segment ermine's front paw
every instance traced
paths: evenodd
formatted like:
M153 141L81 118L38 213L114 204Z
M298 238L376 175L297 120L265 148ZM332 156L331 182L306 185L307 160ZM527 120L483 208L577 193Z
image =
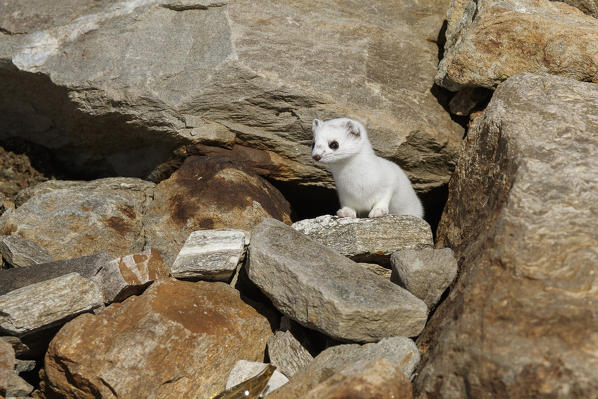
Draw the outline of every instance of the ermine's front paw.
M380 217L384 216L388 214L388 211L380 208L374 208L369 212L368 216L369 218L373 218Z
M352 218L356 218L357 216L356 211L351 208L347 207L343 207L337 211L337 216L345 218L345 217Z

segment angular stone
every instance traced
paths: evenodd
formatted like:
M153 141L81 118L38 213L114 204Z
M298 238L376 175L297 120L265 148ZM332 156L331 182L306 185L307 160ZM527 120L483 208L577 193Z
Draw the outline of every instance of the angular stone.
M390 280L404 287L417 297L423 300L429 308L437 304L443 293L454 280L457 274L458 265L452 250L449 248L437 249L428 248L419 250L408 250L398 251L392 254L391 261L393 274Z
M293 376L289 382L279 389L273 392L268 399L292 399L301 397L334 374L341 371L351 364L360 361L371 362L383 358L399 366L406 378L410 378L420 359L419 351L413 341L405 337L393 337L382 340L375 344L367 344L362 346L354 344L333 346L325 350L313 359L307 368Z
M11 345L17 357L31 357L31 352L30 348L17 337L13 336L0 336L0 341L4 343Z
M171 268L170 273L173 277L177 278L211 280L229 281L240 262L244 259L246 240L246 235L243 231L231 230L206 230L192 232L187 239L183 247L177 256Z
M285 315L305 326L322 332L336 339L363 342L377 341L382 338L396 335L415 336L421 332L427 317L427 308L424 303L402 288L366 270L329 248L310 239L303 234L284 224L273 219L265 219L252 231L248 269L248 276L270 299L276 308Z
M282 373L289 378L304 368L313 360L313 356L309 352L295 337L290 331L278 331L268 341L267 348L270 361Z
M315 387L301 397L307 399L327 399L348 398L371 399L412 399L412 390L411 383L405 376L398 365L382 358L374 361L359 361L338 372Z
M122 303L113 304L97 315L86 314L77 318L64 326L51 343L45 358L46 379L44 389L46 396L53 394L80 398L103 397L208 399L224 390L228 374L238 360L245 359L252 361L263 360L267 340L272 333L267 319L241 300L239 292L222 282L185 282L173 280L156 281L140 296L134 296ZM78 378L71 378L76 373Z
M452 3L453 10L449 10L450 22L447 32L444 57L441 61L435 78L436 83L453 91L471 87L493 88L509 77L521 72L548 73L583 81L598 82L598 19L584 14L579 10L564 3L545 0L496 0L469 2L458 0Z
M374 263L365 263L359 262L358 265L371 272L377 275L386 279L390 280L392 274L392 270Z
M379 218L341 218L329 215L324 215L313 219L308 219L297 222L291 226L295 229L303 233L312 239L321 243L358 262L368 262L389 264L390 255L396 251L404 249L417 249L433 246L433 238L430 226L423 219L412 216L403 216L389 215Z
M90 279L97 274L99 270L103 267L110 261L111 257L104 253L93 255L30 266L26 268L11 269L0 271L0 295L3 295L13 290L59 277L70 273L75 272L86 278Z
M15 370L17 374L21 374L21 373L34 370L36 365L36 361L34 360L26 360L16 359L15 362Z
M487 396L488 391L500 397L595 397L598 392L596 373L598 369L598 312L598 275L596 271L598 236L596 225L598 218L598 118L598 85L547 75L520 74L499 85L485 113L475 120L470 131L457 169L449 188L449 197L438 231L439 245L451 247L459 261L460 273L447 298L434 313L417 345L428 348L415 383L419 398L443 397L448 398Z
M36 264L52 262L54 260L48 251L34 242L24 238L16 236L0 236L0 255L4 261L11 265L13 267L24 267Z
M24 2L17 0L4 0L0 21L3 31L0 42L0 95L0 141L15 136L51 148L68 169L92 175L146 176L154 167L167 159L174 148L187 144L231 146L246 149L260 173L278 181L333 187L331 175L309 158L311 120L315 117L326 118L348 114L367 122L375 147L384 156L400 160L418 189L425 190L445 184L453 168L463 131L437 101L430 87L438 60L437 38L448 2L438 0L390 2L383 0L334 6L309 0L282 3L272 0L260 2L174 1L150 0L127 2L81 0ZM124 28L130 40L121 40Z
M267 367L267 363L255 362L251 362L244 360L239 360L234 366L229 375L226 385L226 389L229 389L257 375ZM262 393L262 396L266 396L271 392L288 382L288 378L277 370L275 370Z
M189 157L177 171L168 179L160 183L155 190L154 197L144 218L145 234L147 238L146 245L159 248L166 264L172 264L185 241L193 231L212 229L231 229L250 231L263 217L272 217L290 224L290 205L278 190L264 179L252 173L245 171L231 161L220 158L198 157Z
M87 182L66 182L62 184L54 182L43 183L31 191L34 195L3 219L0 228L0 233L21 236L35 242L43 247L57 260L80 257L100 252L105 252L113 256L121 256L143 250L144 242L141 217L147 200L154 184L140 179L126 178L110 178Z
M145 288L158 279L164 279L168 277L168 270L163 261L158 250L154 249L149 249L140 253L125 256L115 259L105 264L92 279L101 288L105 303L120 302L132 295L140 294Z
M98 286L75 272L46 281L26 286L0 296L0 328L10 334L20 336L28 334L63 323L81 313L87 312L103 305L103 298Z
M7 399L13 399L11 398L20 399L27 399L28 395L34 390L34 387L20 377L13 371L10 375L7 386L6 391L6 395Z

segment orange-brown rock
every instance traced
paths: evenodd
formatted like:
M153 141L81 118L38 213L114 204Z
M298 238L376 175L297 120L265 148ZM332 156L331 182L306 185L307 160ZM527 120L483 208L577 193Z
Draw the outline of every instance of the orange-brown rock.
M0 395L5 394L11 378L14 373L15 363L15 353L12 347L12 345L0 339Z
M46 380L43 387L47 396L67 398L209 398L225 389L226 379L235 362L241 359L262 361L267 340L272 333L268 321L255 310L240 300L238 292L224 283L190 282L167 280L154 283L143 295L112 305L99 315L85 315L74 320L63 327L51 343L45 359Z
M178 170L168 179L158 184L154 193L154 199L150 205L144 220L149 245L160 248L166 263L171 263L191 232L204 229L228 228L249 231L265 217L272 217L290 225L290 206L278 190L264 179L250 172L246 172L230 161L222 158L198 157L194 156L188 158Z

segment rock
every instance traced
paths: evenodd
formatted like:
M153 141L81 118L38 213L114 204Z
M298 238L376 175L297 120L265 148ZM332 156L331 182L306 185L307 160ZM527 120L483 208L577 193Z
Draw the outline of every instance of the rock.
M446 183L453 168L463 129L453 122L430 90L438 59L437 39L447 1L406 1L393 4L383 0L335 7L312 1L282 3L272 0L264 2L169 1L151 0L128 3L86 1L68 3L53 1L25 4L17 0L6 0L0 21L3 31L0 42L1 140L16 136L51 148L69 170L95 175L120 175L144 177L182 144L231 147L231 156L250 154L262 173L275 180L300 184L333 187L332 177L324 168L310 161L311 120L349 114L367 124L376 149L384 156L400 161L419 190L426 191ZM124 28L130 40L121 40ZM77 13L64 12L76 6Z
M29 395L34 389L34 387L28 383L22 378L20 377L13 371L10 375L7 386L6 391L6 395L7 399L11 399L13 398L18 399L23 398Z
M11 336L0 336L0 347L4 343L11 345L17 357L25 357L30 356L30 348L17 337Z
M111 259L109 255L102 253L93 255L77 258L30 266L26 268L17 268L0 271L0 295L3 295L11 291L34 284L44 282L70 273L75 272L86 278L90 279L97 274L99 270L107 264Z
M440 63L435 79L436 83L450 90L455 91L468 87L478 87L493 88L509 77L521 72L549 73L583 81L598 82L598 20L564 3L545 0L495 0L472 2L457 0L452 2L453 9L449 10L449 21L444 56Z
M67 397L94 398L118 397L209 398L224 390L227 377L234 364L241 359L253 361L263 360L267 340L272 333L267 319L241 300L238 292L224 283L192 282L165 280L155 282L140 296L134 296L122 303L113 304L97 315L85 314L65 325L51 343L45 358L46 379L43 392L48 396L55 394ZM77 379L70 378L76 372Z
M586 14L590 15L598 19L598 2L595 0L566 0L564 2L579 9ZM554 0L557 1L559 0Z
M0 197L5 196L7 200L13 200L19 191L29 186L35 185L48 179L47 177L33 167L28 156L24 154L17 154L0 146Z
M263 217L272 217L290 224L290 206L279 191L261 177L244 171L232 162L220 158L214 159L206 157L189 157L184 163L171 177L158 185L144 221L147 245L159 248L166 264L171 264L187 238L193 231L211 229L231 229L250 231Z
M13 267L24 267L36 264L52 262L54 260L48 251L34 242L18 236L0 236L0 254L5 261Z
M158 250L154 249L149 249L140 253L124 256L113 260L105 264L92 279L101 289L105 303L120 302L132 295L140 294L144 289L158 279L166 279L168 276L168 270L163 261Z
M410 381L405 377L399 366L383 358L382 358L375 361L360 361L351 365L322 382L301 397L307 399L325 399L348 398L371 399L407 399L412 398L412 389Z
M457 262L454 256L453 251L449 248L438 249L426 248L427 249L396 251L391 257L391 261L393 272L392 281L404 287L417 297L423 300L430 309L437 304L444 292L454 280L457 274Z
M459 260L460 274L450 293L433 315L418 342L419 347L427 348L415 387L417 398L483 396L489 392L498 397L593 397L597 394L598 344L595 339L598 328L598 299L596 266L598 235L596 228L598 196L598 134L598 85L547 75L520 74L499 86L484 114L474 121L457 169L449 188L449 197L438 232L439 245L451 247Z
M291 399L301 397L334 374L339 372L351 364L360 361L371 362L383 358L399 366L407 379L411 376L420 359L419 352L413 341L405 337L393 337L381 340L379 343L362 345L350 344L334 346L327 349L314 358L307 368L297 374L285 385L271 394L267 399Z
M226 389L229 389L243 382L244 381L257 375L267 368L267 364L258 362L251 362L243 360L239 360L234 366L229 375L226 385ZM275 370L269 380L261 396L264 396L288 382L288 378L287 378L277 370Z
M283 374L289 378L304 368L313 360L313 356L309 352L290 331L278 331L268 341L267 345L268 355L271 363Z
M42 183L35 191L36 193L7 217L0 226L0 233L20 236L35 242L45 248L55 259L60 260L105 252L113 256L120 256L143 251L144 241L141 217L149 194L154 185L139 179L127 178L109 178L89 182L68 182L64 185L70 188L55 188L57 183Z
M103 305L102 295L98 287L92 282L76 273L71 273L47 281L26 286L0 296L0 329L10 334L20 336L25 335L63 323L81 313L86 312Z
M169 273L176 278L229 281L239 264L244 258L245 252L246 236L244 232L235 230L206 230L192 232L187 239L183 247L177 256Z
M369 262L389 264L390 255L397 250L406 249L416 249L434 246L433 238L430 226L423 219L412 216L403 216L389 215L379 218L341 218L329 215L325 215L312 219L307 219L295 223L291 226L312 239L321 243L358 262Z
M9 385L9 381L10 381L14 373L15 361L15 353L12 347L9 343L0 340L0 395L6 395L6 391Z
M305 326L322 332L336 339L363 342L377 341L382 338L396 335L417 336L424 327L427 316L427 308L424 303L405 290L390 282L365 270L352 261L344 257L333 250L308 238L303 234L274 219L265 219L251 232L250 256L247 268L248 276L272 302L281 313Z
M34 370L36 366L36 361L34 360L26 360L16 359L15 362L15 370L17 374Z
M470 115L474 109L479 108L481 104L487 103L492 93L490 90L477 87L467 87L458 91L449 102L449 108L451 113L460 116Z
M392 270L374 263L367 263L359 262L358 265L371 272L375 274L388 280L390 280L392 274Z

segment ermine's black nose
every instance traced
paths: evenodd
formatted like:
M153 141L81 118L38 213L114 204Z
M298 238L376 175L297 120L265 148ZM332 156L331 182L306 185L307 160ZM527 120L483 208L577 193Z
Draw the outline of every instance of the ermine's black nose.
M313 155L312 158L316 161L320 161L321 157L322 156L315 154L317 155Z

